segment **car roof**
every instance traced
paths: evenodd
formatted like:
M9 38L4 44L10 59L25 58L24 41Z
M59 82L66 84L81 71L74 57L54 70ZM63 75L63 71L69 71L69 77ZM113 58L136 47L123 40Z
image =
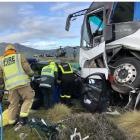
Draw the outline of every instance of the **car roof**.
M46 65L50 62L46 61L39 61L38 64L46 64Z

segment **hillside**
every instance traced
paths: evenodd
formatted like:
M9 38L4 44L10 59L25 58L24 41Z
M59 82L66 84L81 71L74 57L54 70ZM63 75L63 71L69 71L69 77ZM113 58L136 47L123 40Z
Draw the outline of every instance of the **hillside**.
M44 50L39 50L27 47L23 45L16 43L14 44L13 44L16 48L17 51L20 52L24 53L27 57L31 57L36 54L40 54L46 52L44 53L48 52ZM0 55L2 55L3 54L5 47L7 44L8 43L0 43L0 50L1 48Z
M35 55L44 54L48 54L52 56L56 56L55 55L57 51L57 49L47 50L39 50L27 47L18 43L14 43L16 44L13 44L16 48L18 52L24 53L26 56L27 57L33 57ZM73 56L73 51L74 51L73 47L71 47L67 46L66 48L65 46L66 56L70 57ZM2 55L4 51L5 47L8 43L0 43L0 48L1 52L0 50L0 55ZM75 50L78 55L79 49L79 47L76 47L76 50Z

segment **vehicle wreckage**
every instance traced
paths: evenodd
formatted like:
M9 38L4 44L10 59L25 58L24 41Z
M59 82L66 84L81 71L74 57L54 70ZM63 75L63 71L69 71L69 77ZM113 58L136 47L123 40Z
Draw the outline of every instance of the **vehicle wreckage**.
M93 2L89 8L70 14L67 19L66 24L66 30L68 31L70 27L71 22L80 16L84 15L83 23L81 29L81 39L79 59L79 63L81 68L81 73L80 71L82 77L86 77L91 74L98 72L106 74L106 78L110 81L113 91L117 92L126 98L130 91L140 87L140 74L139 76L140 68L140 50L139 46L140 42L140 15L138 14L140 10L140 2L126 2L128 3L120 2L102 2L104 3ZM129 105L132 100L130 93L130 100ZM136 93L136 91L132 93Z
M136 2L120 3L122 2L114 3L92 3L90 7L87 9L82 10L69 15L67 21L66 26L66 30L68 30L70 25L70 21L79 16L84 15L84 19L81 31L81 40L79 60L80 68L75 72L71 76L70 82L73 88L68 91L71 92L72 98L80 100L83 105L88 111L95 112L106 112L108 107L113 104L114 105L124 105L129 108L138 109L140 100L140 65L140 51L139 47L140 41L139 31L140 25L140 17L139 13L140 9L140 3ZM34 102L32 108L37 109L41 104L42 99L38 81L38 77L35 77L31 84L36 93ZM34 59L28 59L32 69L37 72L39 76L42 68L42 67L48 65L48 62L39 62ZM39 122L32 119L30 122L33 128ZM43 127L45 124L45 131L47 131L44 120L43 122ZM77 134L75 129L74 136Z
M125 3L121 2L107 2L103 3L93 2L89 8L79 11L69 15L66 22L66 30L69 30L70 26L70 23L78 17L84 15L83 23L81 29L81 39L79 59L80 68L79 68L78 72L74 73L71 79L73 87L71 90L72 97L75 98L81 99L85 105L93 104L90 100L97 96L99 101L100 96L95 93L105 93L104 101L106 97L106 102L110 102L110 105L122 105L127 107L125 108L131 108L136 109L139 105L140 95L139 91L140 83L140 65L140 54L139 43L140 21L139 23L140 18L139 14L140 8L140 2L129 2ZM37 65L46 65L48 62L39 62L39 64L33 62L31 65L34 70ZM107 78L105 80L102 74ZM106 91L105 87L110 90ZM38 93L39 88L36 88ZM91 108L94 108L94 103ZM92 88L96 86L96 89ZM104 85L101 90L102 85ZM80 88L80 86L84 88Z

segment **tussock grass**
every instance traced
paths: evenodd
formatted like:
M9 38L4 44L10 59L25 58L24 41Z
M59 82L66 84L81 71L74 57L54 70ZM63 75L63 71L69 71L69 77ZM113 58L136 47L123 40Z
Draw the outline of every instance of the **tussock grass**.
M83 138L89 135L89 139L87 140L135 140L131 138L133 137L127 136L127 135L124 131L119 128L114 122L109 120L105 115L101 114L95 114L95 115L88 113L79 113L81 114L77 114L73 115L68 119L64 121L66 127L64 131L60 133L60 140L68 140L70 139L70 135L74 133L74 129L77 128L77 132L80 132L82 137Z
M123 128L130 134L134 135L138 140L140 139L140 112L139 112L133 111L135 112L128 112L126 113L121 116L120 117L118 120L118 125Z
M52 108L47 111L47 116L48 120L53 121L51 122L56 122L60 120L66 119L71 113L71 109L65 105L63 104L58 104L56 105Z
M71 113L71 109L69 108L65 105L61 104L58 104L56 105L52 108L48 110L44 110L42 109L30 114L31 119L33 117L35 117L44 118L44 119L52 122L56 122L63 119L67 118ZM10 127L5 127L4 130L4 139L7 140L20 140L19 138L19 134L21 133L25 133L29 135L27 136L26 140L39 140L39 138L35 132L33 131L31 132L30 128L27 126L24 127L21 131L17 132L15 132L13 127L12 126Z
M83 112L85 113L80 113L80 111L77 113L70 108L65 105L61 104L57 104L52 108L48 110L45 110L41 109L36 112L30 114L30 117L40 117L51 122L57 122L60 120L64 120L64 123L66 127L60 134L59 136L59 140L70 140L70 135L74 133L74 129L77 128L77 132L80 132L83 138L88 135L89 135L89 139L87 140L139 140L140 138L140 112L130 112L126 113L113 121L110 120L109 117L104 114L94 114ZM5 140L19 140L19 133L23 132L28 134L26 140L39 140L39 138L36 133L32 132L31 132L30 128L26 127L25 126L24 130L18 133L14 132L13 126L8 128L4 128L4 132L5 132L4 136ZM127 134L131 134L135 136L137 137L135 138ZM116 124L117 122L118 126Z

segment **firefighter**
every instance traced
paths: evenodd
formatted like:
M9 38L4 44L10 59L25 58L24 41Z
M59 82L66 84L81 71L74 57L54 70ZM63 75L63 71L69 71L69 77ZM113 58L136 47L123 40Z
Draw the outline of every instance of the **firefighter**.
M42 93L44 96L44 107L47 109L51 108L56 102L56 100L54 98L54 94L57 82L58 72L57 66L55 62L51 61L50 61L48 65L43 67L41 73L41 78L40 85Z
M17 53L15 47L12 45L10 44L6 46L4 54L2 60L0 71L0 77L3 77L5 89L9 91L8 99L10 103L8 109L8 113L9 125L12 125L17 123L17 127L23 126L27 121L30 109L32 105L34 96L34 92L31 87L30 84L30 77L34 74L29 65L27 61L23 55ZM17 115L19 115L19 119L17 121ZM22 101L21 108L20 105L20 101ZM1 81L2 83L2 78ZM20 110L20 114L19 112Z
M59 67L61 71L61 92L60 99L61 97L61 102L68 105L71 105L71 95L73 87L74 82L73 77L73 70L71 66L71 64L67 63L63 63L59 64Z

